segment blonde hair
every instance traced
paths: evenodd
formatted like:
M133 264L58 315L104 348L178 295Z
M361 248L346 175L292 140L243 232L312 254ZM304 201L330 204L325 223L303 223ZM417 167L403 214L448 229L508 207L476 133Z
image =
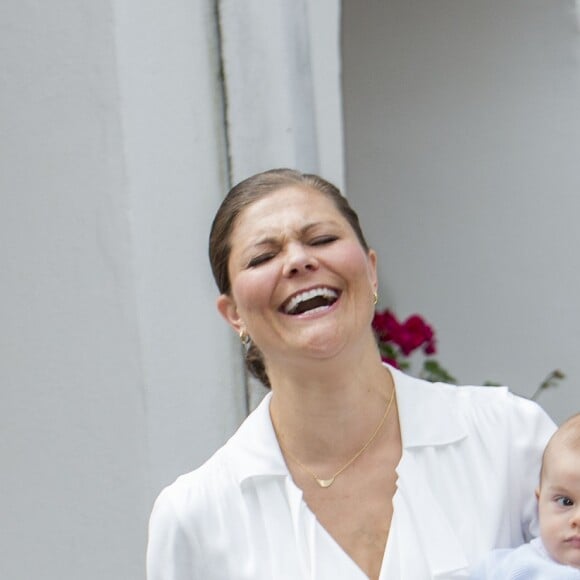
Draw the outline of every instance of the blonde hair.
M550 454L557 450L564 448L571 450L580 450L580 412L566 419L549 440L542 457L542 465L540 475L540 485L545 472L547 460Z

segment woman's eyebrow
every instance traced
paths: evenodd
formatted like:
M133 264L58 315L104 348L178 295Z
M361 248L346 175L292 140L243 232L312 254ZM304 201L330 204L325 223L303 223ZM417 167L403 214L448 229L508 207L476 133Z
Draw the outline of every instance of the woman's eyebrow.
M278 237L270 235L264 235L264 237L259 237L249 245L249 248L254 248L264 246L275 245L279 244L281 238L285 237L285 235ZM301 227L298 231L300 235L307 234L310 230L314 229L319 226L328 225L337 225L337 221L329 220L327 221L323 221L311 222Z
M319 226L334 226L338 225L336 221L330 220L326 220L324 221L312 222L307 224L301 228L301 233L306 233L310 230L315 228Z
M252 247L262 246L267 245L272 245L278 243L278 239L274 237L268 236L269 237L260 238L255 241L252 245Z

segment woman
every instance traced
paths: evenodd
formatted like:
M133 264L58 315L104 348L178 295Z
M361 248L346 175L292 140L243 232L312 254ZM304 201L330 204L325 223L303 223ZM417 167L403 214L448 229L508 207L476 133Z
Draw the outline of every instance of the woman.
M207 463L162 491L151 516L148 558L148 580L279 579L388 579L467 578L469 567L491 548L523 544L534 532L534 491L542 450L555 426L535 404L514 396L503 389L434 385L411 377L382 364L371 326L377 295L376 253L367 246L356 215L335 187L316 176L285 169L260 173L232 188L215 217L210 238L210 260L220 292L216 307L247 347L247 366L272 390L231 439Z

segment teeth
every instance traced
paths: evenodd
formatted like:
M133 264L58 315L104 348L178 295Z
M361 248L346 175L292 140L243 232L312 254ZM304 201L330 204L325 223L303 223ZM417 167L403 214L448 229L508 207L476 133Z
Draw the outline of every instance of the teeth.
M298 305L308 300L318 297L320 297L332 300L338 298L337 292L327 287L319 287L298 294L291 298L284 307L284 312L288 314L295 310Z

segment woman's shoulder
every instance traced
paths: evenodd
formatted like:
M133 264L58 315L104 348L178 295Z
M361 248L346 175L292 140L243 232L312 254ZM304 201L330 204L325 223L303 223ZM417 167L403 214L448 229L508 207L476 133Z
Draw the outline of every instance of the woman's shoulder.
M165 505L177 513L184 514L198 513L216 508L216 503L227 509L228 504L239 502L243 483L256 460L256 448L261 449L262 441L268 434L268 424L269 418L267 400L248 416L233 435L199 467L178 477L175 481L163 489L156 500L156 506Z
M457 408L460 409L464 418L475 425L479 431L486 429L491 435L497 428L497 433L506 432L519 438L538 440L543 446L555 429L555 424L542 407L534 401L514 393L506 386L480 386L465 385L461 386L446 386L451 392L456 401Z
M155 502L155 510L167 510L186 518L193 512L201 511L212 502L212 497L223 495L227 488L233 488L232 477L228 472L226 459L227 451L227 443L216 452L200 466L190 472L180 475L170 484L165 487L158 496Z
M537 439L543 445L555 429L554 423L540 406L533 401L514 394L505 386L496 387L465 385L458 386L444 383L432 383L405 375L399 372L394 373L403 428L407 431L408 440L418 441L417 433L422 433L427 440L432 439L440 432L442 442L476 433L478 437L485 434L491 442L498 437L506 437L513 433L517 433L526 440Z
M206 567L211 551L212 540L216 537L229 537L228 526L242 529L243 503L241 496L242 492L237 480L236 473L230 466L230 446L228 442L199 467L180 476L162 490L155 500L149 522L148 566L151 570L150 575L156 578L166 578L170 569L179 570L179 574L175 573L175 577L200 578L208 577Z
M514 427L533 428L539 425L551 432L555 427L554 423L541 406L534 401L514 393L506 386L454 386L453 389L458 402L475 417L485 420L501 419L509 421Z
M413 399L413 403L422 402L428 408L446 407L450 409L460 409L464 412L471 411L477 412L483 415L490 414L508 415L512 414L530 417L538 416L547 417L546 413L536 402L515 394L506 386L457 385L438 382L431 382L410 376L396 370L390 369L393 373L397 387L397 398Z
M471 410L483 416L496 414L503 416L509 415L523 417L527 419L535 417L549 419L546 413L536 402L512 392L508 386L457 385L437 382L433 383L420 379L411 379L417 384L421 384L424 392L430 392L431 396L444 402L460 408L465 411Z

